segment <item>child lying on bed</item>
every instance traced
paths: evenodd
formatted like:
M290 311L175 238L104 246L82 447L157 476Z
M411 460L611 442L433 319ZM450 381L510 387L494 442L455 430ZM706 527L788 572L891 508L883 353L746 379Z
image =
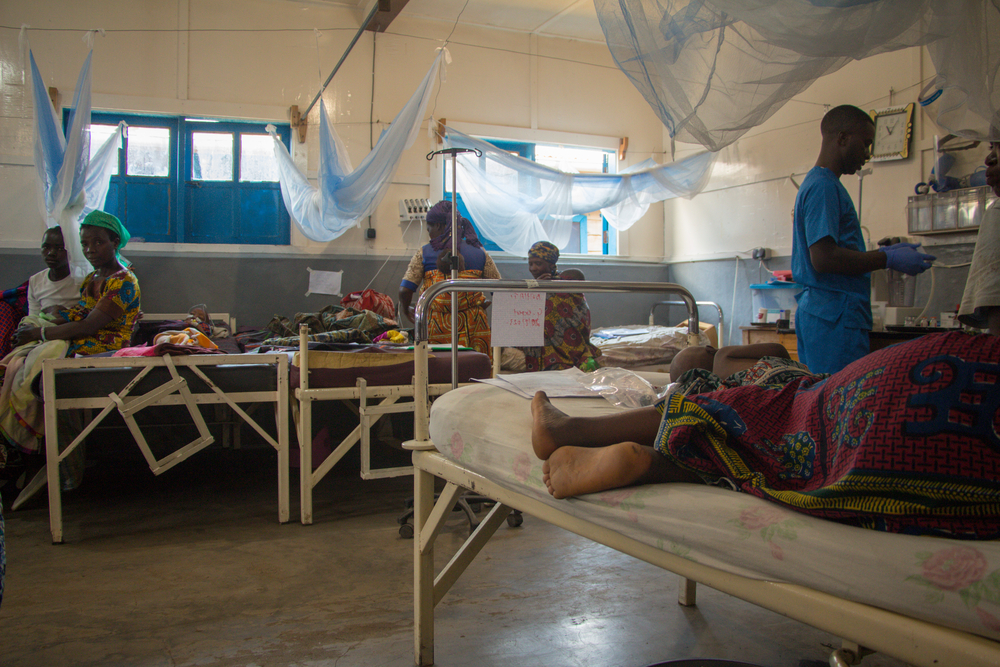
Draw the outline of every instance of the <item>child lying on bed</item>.
M986 539L1000 537L1000 337L956 332L927 336L872 353L832 376L815 375L796 362L767 356L755 362L746 350L693 349L678 360L678 369L691 364L681 379L683 389L654 406L595 417L571 417L557 410L541 391L532 400L534 452L543 462L543 479L553 497L564 498L628 485L661 482L709 483L734 488L816 516L880 530Z

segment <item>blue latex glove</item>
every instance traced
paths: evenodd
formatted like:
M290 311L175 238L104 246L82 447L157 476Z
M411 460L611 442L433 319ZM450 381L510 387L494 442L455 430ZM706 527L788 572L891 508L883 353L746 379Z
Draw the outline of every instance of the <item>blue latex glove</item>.
M887 269L895 270L910 275L918 275L929 268L936 257L916 250L921 244L917 243L898 243L893 245L879 248L882 252L886 253Z

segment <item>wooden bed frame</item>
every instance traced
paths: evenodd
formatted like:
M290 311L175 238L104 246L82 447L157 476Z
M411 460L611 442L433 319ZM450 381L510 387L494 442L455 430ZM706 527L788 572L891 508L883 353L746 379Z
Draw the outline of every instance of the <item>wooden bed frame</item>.
M671 554L565 512L523 494L509 490L437 453L429 439L427 402L424 393L418 392L414 440L405 445L413 450L415 502L414 527L414 664L425 666L434 664L434 609L513 509L553 524L680 575L679 603L693 606L697 582L841 637L845 644L831 656L830 665L856 664L867 652L878 651L921 667L960 665L964 667L986 667L1000 665L1000 642L841 598L802 586L739 576ZM459 493L469 488L498 502L446 565L435 575L433 545ZM524 283L512 287L511 281L445 281L428 289L428 300L443 291L503 290L514 291L538 288ZM421 378L421 355L426 359L426 328L421 326L425 304L423 296L417 306L417 390L426 382L426 374ZM692 312L692 335L698 331L695 307L689 293L678 285L660 284L659 289L681 294ZM578 283L572 291L599 291L592 286L616 285L612 283ZM446 486L435 503L435 478L446 480ZM541 285L542 291L566 291L565 285L556 290Z

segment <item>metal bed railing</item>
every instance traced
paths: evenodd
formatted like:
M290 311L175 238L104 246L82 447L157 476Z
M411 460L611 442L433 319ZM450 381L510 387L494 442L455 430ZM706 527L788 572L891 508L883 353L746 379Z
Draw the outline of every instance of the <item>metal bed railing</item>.
M718 319L718 326L720 346L723 338L724 326L724 318L723 311L720 305L712 301L696 301L696 306L708 306L712 307L717 311ZM659 306L688 305L683 301L670 300L666 301L661 301L653 304L650 309L648 323L651 326L655 325L654 316L655 311Z
M428 441L428 380L427 371L428 349L428 323L426 315L431 303L440 294L458 292L513 292L536 291L562 293L656 293L677 295L688 308L688 337L691 345L698 345L700 332L698 321L697 304L692 294L683 286L673 283L622 282L602 281L470 280L447 280L436 283L425 290L416 304L415 315L414 441L415 448ZM457 350L452 346L452 386L457 388Z

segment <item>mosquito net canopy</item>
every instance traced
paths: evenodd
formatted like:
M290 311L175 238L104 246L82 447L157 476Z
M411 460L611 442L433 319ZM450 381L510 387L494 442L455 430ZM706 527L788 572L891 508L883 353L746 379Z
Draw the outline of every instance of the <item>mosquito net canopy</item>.
M909 47L926 45L936 70L932 88L942 91L934 112L937 124L957 135L977 139L1000 139L1000 130L990 125L1000 107L998 84L1000 49L989 43L1000 35L1000 0L594 0L609 49L617 63L649 103L675 139L717 151L761 123L818 78L835 71L854 60Z
M445 143L448 147L475 150L457 155L457 190L468 208L477 228L504 250L525 257L531 245L539 240L547 240L564 249L570 241L573 216L600 210L611 226L619 230L628 229L645 213L651 203L679 196L690 198L702 190L710 178L715 158L713 153L701 153L667 165L658 165L651 160L618 174L575 174L561 171L512 154L487 142L447 127Z
M291 156L271 125L268 129L274 139L274 149L279 168L279 182L285 206L306 237L315 241L325 242L335 239L375 210L382 200L399 165L403 151L414 143L445 52L441 50L409 101L382 134L374 147L357 168L353 170L346 148L328 120L325 105L321 100L319 137L320 141L318 183L315 187L296 166Z
M80 72L66 131L62 130L62 125L47 95L47 90L33 54L29 51L35 126L34 157L40 196L40 208L47 227L61 226L72 270L75 275L86 275L92 268L83 255L80 244L79 223L92 210L103 208L108 193L111 175L117 163L118 151L126 124L120 123L115 132L91 152L90 132L91 110L92 51L88 53Z

